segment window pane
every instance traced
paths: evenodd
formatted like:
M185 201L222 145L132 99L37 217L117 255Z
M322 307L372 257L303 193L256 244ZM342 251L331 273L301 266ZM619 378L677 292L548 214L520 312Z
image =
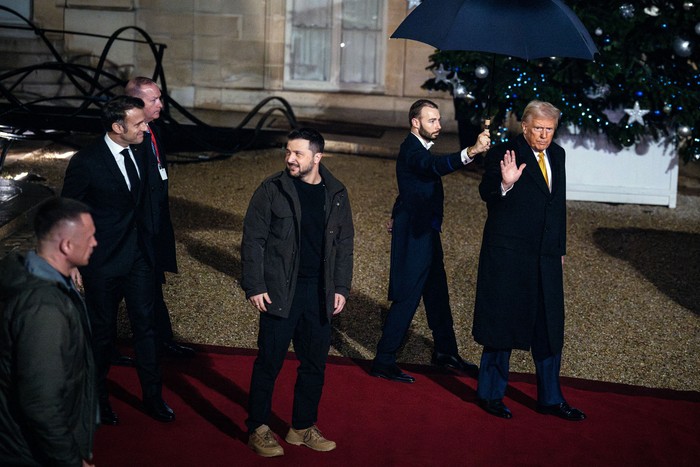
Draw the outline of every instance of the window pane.
M329 81L330 80L332 23L331 18L331 0L294 0L292 10L292 26L290 60L290 79L295 80Z
M356 83L377 84L379 78L380 52L382 37L382 24L383 0L343 0L342 31L340 78L340 83Z

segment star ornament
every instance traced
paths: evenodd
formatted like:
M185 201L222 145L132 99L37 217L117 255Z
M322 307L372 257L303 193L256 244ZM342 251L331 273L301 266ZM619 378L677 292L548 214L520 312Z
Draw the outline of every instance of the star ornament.
M643 126L645 125L643 118L645 115L649 113L649 110L640 109L639 101L635 101L633 108L629 109L624 109L624 112L628 114L629 118L627 124L630 125L633 123L637 123Z
M452 84L453 88L456 88L462 85L463 81L463 80L460 79L457 72L455 72L453 77L451 78L449 82Z
M443 64L441 63L438 68L439 69L433 69L432 72L435 76L435 83L443 82L447 84L451 82L447 79L447 75L451 73L451 71L449 70L445 70Z

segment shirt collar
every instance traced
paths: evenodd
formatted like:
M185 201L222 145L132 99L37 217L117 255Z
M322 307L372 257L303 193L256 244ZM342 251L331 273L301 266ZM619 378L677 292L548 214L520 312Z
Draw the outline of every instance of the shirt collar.
M110 135L106 134L105 135L104 139L108 147L111 152L115 157L120 154L122 150L123 150L129 147L127 146L126 148L113 141L109 136Z
M420 136L412 132L411 134L413 134L421 143L424 147L424 148L428 150L436 143L433 141L427 141Z

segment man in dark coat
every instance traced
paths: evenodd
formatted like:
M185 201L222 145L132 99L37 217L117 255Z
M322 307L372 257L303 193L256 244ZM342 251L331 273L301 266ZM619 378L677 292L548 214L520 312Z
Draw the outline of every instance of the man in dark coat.
M582 420L586 417L581 411L568 405L563 397L559 382L559 374L564 333L563 265L566 248L566 183L564 150L552 141L560 116L560 111L547 102L532 101L525 108L522 118L523 133L510 142L493 148L486 154L484 175L479 188L481 197L487 204L488 216L485 224L479 262L473 329L474 339L484 347L480 365L477 395L479 405L490 414L509 419L513 415L503 402L508 378L511 349L531 350L536 369L538 388L538 411L570 420Z
M168 422L174 420L174 413L162 399L162 380L154 327L155 255L153 245L154 227L149 213L148 170L146 166L146 157L140 145L147 127L141 99L128 96L118 96L108 102L102 109L102 121L107 133L76 153L71 159L66 171L62 195L83 201L90 206L97 231L96 236L98 243L88 266L81 268L85 292L85 297L93 332L93 347L96 363L101 415L104 424L118 425L118 418L109 403L106 383L116 331L117 314L120 302L124 299L132 331L137 370L141 385L144 408L147 414L159 421Z
M164 300L162 287L165 282L165 272L178 273L174 231L171 219L169 205L167 159L161 140L158 127L155 122L159 117L163 107L160 88L152 79L145 77L137 77L130 80L125 87L126 94L143 100L145 119L148 128L142 144L148 170L148 189L150 193L150 206L148 211L152 218L156 273L156 282L154 307L156 331L159 340L159 344L168 355L176 357L191 357L195 355L194 348L175 342L169 311Z
M0 466L67 466L84 467L92 465L94 432L98 421L98 411L94 362L90 342L90 326L84 302L70 276L76 267L86 265L96 244L95 227L87 206L77 201L61 198L50 198L38 208L34 223L37 242L36 249L25 254L11 253L0 262Z
M409 112L410 133L401 145L396 165L396 173L399 193L392 211L391 231L392 235L389 299L393 302L383 327L371 371L371 375L393 381L412 383L415 378L402 372L396 363L396 354L404 339L422 296L435 346L431 361L435 366L461 371L476 370L476 366L460 359L454 330L440 236L444 196L441 177L464 167L473 160L475 155L488 149L490 142L488 131L481 132L474 146L446 156L433 156L429 150L440 133L440 114L436 104L423 98L412 105Z
M354 228L347 188L321 163L324 147L323 136L314 129L303 128L289 133L286 149L286 170L268 177L253 194L244 221L241 250L242 272L241 285L249 301L260 314L258 352L251 379L247 425L249 432L248 444L259 456L270 457L284 455L284 450L267 424L270 417L274 386L291 341L300 362L294 392L292 423L285 440L292 445L304 445L316 451L329 451L335 449L336 443L323 437L317 427L318 409L324 383L326 361L330 346L332 317L344 310L352 280Z

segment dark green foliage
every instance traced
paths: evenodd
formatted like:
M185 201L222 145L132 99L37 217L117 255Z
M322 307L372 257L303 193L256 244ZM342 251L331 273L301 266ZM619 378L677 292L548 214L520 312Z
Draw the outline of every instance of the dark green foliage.
M528 101L538 99L550 101L563 111L562 124L572 124L585 133L603 132L618 147L634 145L646 137L671 138L677 145L680 157L685 161L700 160L700 2L673 0L572 0L567 3L577 14L590 33L600 52L595 61L561 58L527 61L516 58L481 53L457 51L438 51L430 57L431 63L428 69L438 69L440 64L458 75L475 100L456 99L456 111L468 115L476 122L495 115L494 122L503 122L505 115L512 111L518 116ZM641 109L650 111L643 117L644 125L630 121L624 109L632 109L636 101ZM452 86L433 78L423 83L425 89L452 91ZM474 72L479 65L489 68L489 77L479 79ZM680 56L677 40L690 41L690 45L680 52L686 56ZM679 128L690 130L690 136L679 135ZM657 17L647 13L652 8L658 9ZM623 11L629 12L629 5L634 10L632 15L624 16Z

